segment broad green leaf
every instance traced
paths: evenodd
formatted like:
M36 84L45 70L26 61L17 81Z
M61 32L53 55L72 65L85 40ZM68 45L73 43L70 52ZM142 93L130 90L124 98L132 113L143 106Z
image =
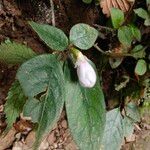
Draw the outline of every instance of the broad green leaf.
M98 80L96 84L93 88L84 88L80 86L77 80L75 72L76 70L70 69L74 67L66 65L65 67L66 83L66 91L67 91L66 95L66 99L65 103L69 125L73 138L78 146L80 150L96 150L100 149L100 146L104 130L105 120L105 113L104 96L102 91Z
M147 65L145 61L146 60L141 59L139 60L138 61L135 68L135 73L138 75L144 75L146 73L147 69Z
M118 31L118 38L121 43L126 47L130 47L131 45L131 41L132 43L133 38L131 30L128 26L123 26L119 28Z
M93 0L81 0L85 3L90 4L92 1Z
M125 108L127 115L128 116L122 116L120 112L119 108L114 109L108 112L107 111L106 118L106 124L101 148L105 150L120 150L122 143L124 139L124 137L126 137L132 134L134 129L134 123L138 121L139 121L140 118L139 113L135 104L131 103L129 103Z
M110 14L111 12L111 18L114 29L115 27L116 29L120 27L124 21L124 13L119 9L115 8L111 8Z
M92 27L89 26L89 25L81 23L75 25L71 28L70 33L70 42L76 46L77 47L83 50L86 50L92 47L94 44L98 36L98 31Z
M65 35L63 31L53 26L48 25L44 24L39 24L32 21L33 22L29 22L29 23L36 33L39 35L40 39L44 41L47 45L48 46L52 49L55 50L62 51L66 49L68 45L68 39L66 35Z
M13 123L15 123L17 116L18 118L21 112L22 112L23 106L26 100L26 97L25 97L21 87L18 81L15 81L12 85L12 86L9 91L8 94L7 98L5 99L7 100L5 104L5 108L4 110L6 114L6 119L7 125L6 132L12 127Z
M18 71L17 76L25 94L29 99L25 105L24 112L28 112L29 113L25 115L30 115L33 120L33 122L38 122L38 127L36 133L36 137L35 150L39 144L39 142L44 135L52 129L54 125L58 120L60 116L61 112L63 108L65 95L65 85L61 62L59 61L57 56L49 54L47 55L41 55L34 58L26 62L20 67ZM31 104L33 106L28 106Z
M129 25L129 27L131 30L133 38L138 40L139 42L141 39L141 33L139 29L135 26L133 25Z
M0 62L2 62L10 64L18 64L22 63L31 58L35 56L36 56L36 54L33 50L29 48L24 45L18 43L12 42L5 42L7 43L2 43L0 46Z
M138 45L134 47L131 51L132 56L136 59L140 58L144 58L146 55L145 49L142 45Z
M134 9L134 11L137 15L145 20L144 25L146 26L150 26L150 15L147 11L142 8L137 8L139 9Z
M112 110L108 112L107 111L106 118L106 124L104 132L104 135L102 141L102 149L107 150L120 150L121 145L124 138L124 131L122 125L122 119L123 119L120 113L120 112L119 108L117 108Z

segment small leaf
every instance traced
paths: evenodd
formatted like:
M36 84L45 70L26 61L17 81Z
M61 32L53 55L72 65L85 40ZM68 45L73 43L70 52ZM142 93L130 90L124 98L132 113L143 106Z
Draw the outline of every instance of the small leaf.
M111 68L115 69L116 68L120 65L121 65L121 64L124 59L125 58L109 58L109 63L111 67Z
M92 1L93 0L81 0L85 3L90 4Z
M132 43L133 38L131 30L128 26L123 26L119 28L118 31L118 38L121 43L126 47L130 47L131 45L131 41Z
M122 119L123 119L120 113L120 110L117 108L112 110L108 112L107 111L106 118L106 124L104 132L104 134L102 142L102 149L106 150L110 150L110 146L111 148L111 150L120 150L121 145L124 138L124 131L122 125Z
M148 12L150 12L150 0L146 0L147 8L148 8Z
M81 23L75 25L71 28L70 33L70 42L76 46L77 47L83 50L86 50L92 47L94 44L98 36L98 31L92 27L89 26L89 25Z
M29 48L24 45L18 43L12 42L5 42L7 43L2 43L0 46L0 62L2 62L10 64L18 64L22 63L31 58L37 55L36 54L36 53Z
M81 150L96 150L100 149L100 145L103 134L105 121L105 113L104 96L99 83L99 80L93 88L85 88L81 87L76 79L75 73L74 75L75 70L71 69L74 67L66 65L65 65L66 85L66 91L68 91L66 94L66 102L65 100L68 121L70 129L72 133L74 139L78 146Z
M146 26L150 26L150 16L148 12L142 8L137 8L139 9L134 9L134 11L137 15L145 20L144 25Z
M132 56L136 59L140 58L144 58L146 55L145 49L142 45L138 45L134 47L131 51Z
M10 129L12 128L13 123L15 123L17 116L18 118L21 112L22 112L23 106L26 100L26 97L25 97L21 87L18 81L15 81L9 91L8 94L7 98L6 98L7 100L5 104L5 108L4 110L6 114L6 116L7 120L6 118L7 125L6 132Z
M141 59L139 60L138 61L135 68L135 73L138 75L144 75L146 73L147 69L147 65L145 61L146 60Z
M147 11L142 8L137 8L139 9L134 9L134 12L140 17L144 19L147 19L149 16L147 12Z
M137 105L131 102L127 104L129 105L126 106L126 113L127 117L131 118L134 122L139 122L140 120L140 115Z
M44 24L39 24L32 21L33 22L29 22L29 23L36 33L39 35L40 39L44 41L47 45L48 46L52 49L55 50L62 51L66 49L68 45L68 39L66 35L65 35L63 31L53 26L48 25Z
M37 149L39 142L45 134L51 130L54 126L54 125L58 120L62 111L64 105L65 91L65 86L64 77L62 69L62 66L57 56L49 54L47 55L41 55L34 58L26 62L20 67L18 71L17 76L25 94L29 99L26 103L24 109L25 114L32 117L33 121L34 122L38 122L38 127L36 132L36 136L35 149Z
M111 15L111 18L114 29L115 27L116 29L120 27L124 21L124 15L123 11L122 11L119 9L115 8L111 8L111 13L110 11Z
M130 28L132 33L133 38L138 40L139 42L141 39L141 33L139 29L135 26L133 25L129 25Z

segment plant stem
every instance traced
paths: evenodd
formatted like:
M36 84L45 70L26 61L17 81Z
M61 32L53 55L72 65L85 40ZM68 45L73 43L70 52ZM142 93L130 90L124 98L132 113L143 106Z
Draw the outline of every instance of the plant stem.
M105 55L112 57L124 57L125 56L132 57L132 55L127 53L114 53L107 51L106 52L101 49L101 48L96 44L93 46L100 52Z
M96 43L94 46L97 50L103 54L107 55L107 53L102 50Z
M52 25L55 26L55 19L54 6L53 0L50 0L51 9L52 19Z
M109 31L114 32L115 30L109 27L103 26L96 24L94 24L94 26L100 29L104 29Z

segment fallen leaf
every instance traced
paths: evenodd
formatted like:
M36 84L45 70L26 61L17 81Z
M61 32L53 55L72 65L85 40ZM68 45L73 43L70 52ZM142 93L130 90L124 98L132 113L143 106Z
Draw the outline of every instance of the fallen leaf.
M135 0L101 0L100 3L100 7L102 8L102 12L108 17L110 17L110 12L111 8L117 8L123 11L124 12L128 12L132 4L132 2L133 4Z

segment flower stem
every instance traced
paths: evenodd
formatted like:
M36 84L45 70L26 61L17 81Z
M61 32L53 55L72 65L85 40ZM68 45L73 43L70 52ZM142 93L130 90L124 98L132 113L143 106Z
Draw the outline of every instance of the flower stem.
M77 49L73 47L70 47L69 49L75 60L79 57L81 56L79 55L83 54Z

